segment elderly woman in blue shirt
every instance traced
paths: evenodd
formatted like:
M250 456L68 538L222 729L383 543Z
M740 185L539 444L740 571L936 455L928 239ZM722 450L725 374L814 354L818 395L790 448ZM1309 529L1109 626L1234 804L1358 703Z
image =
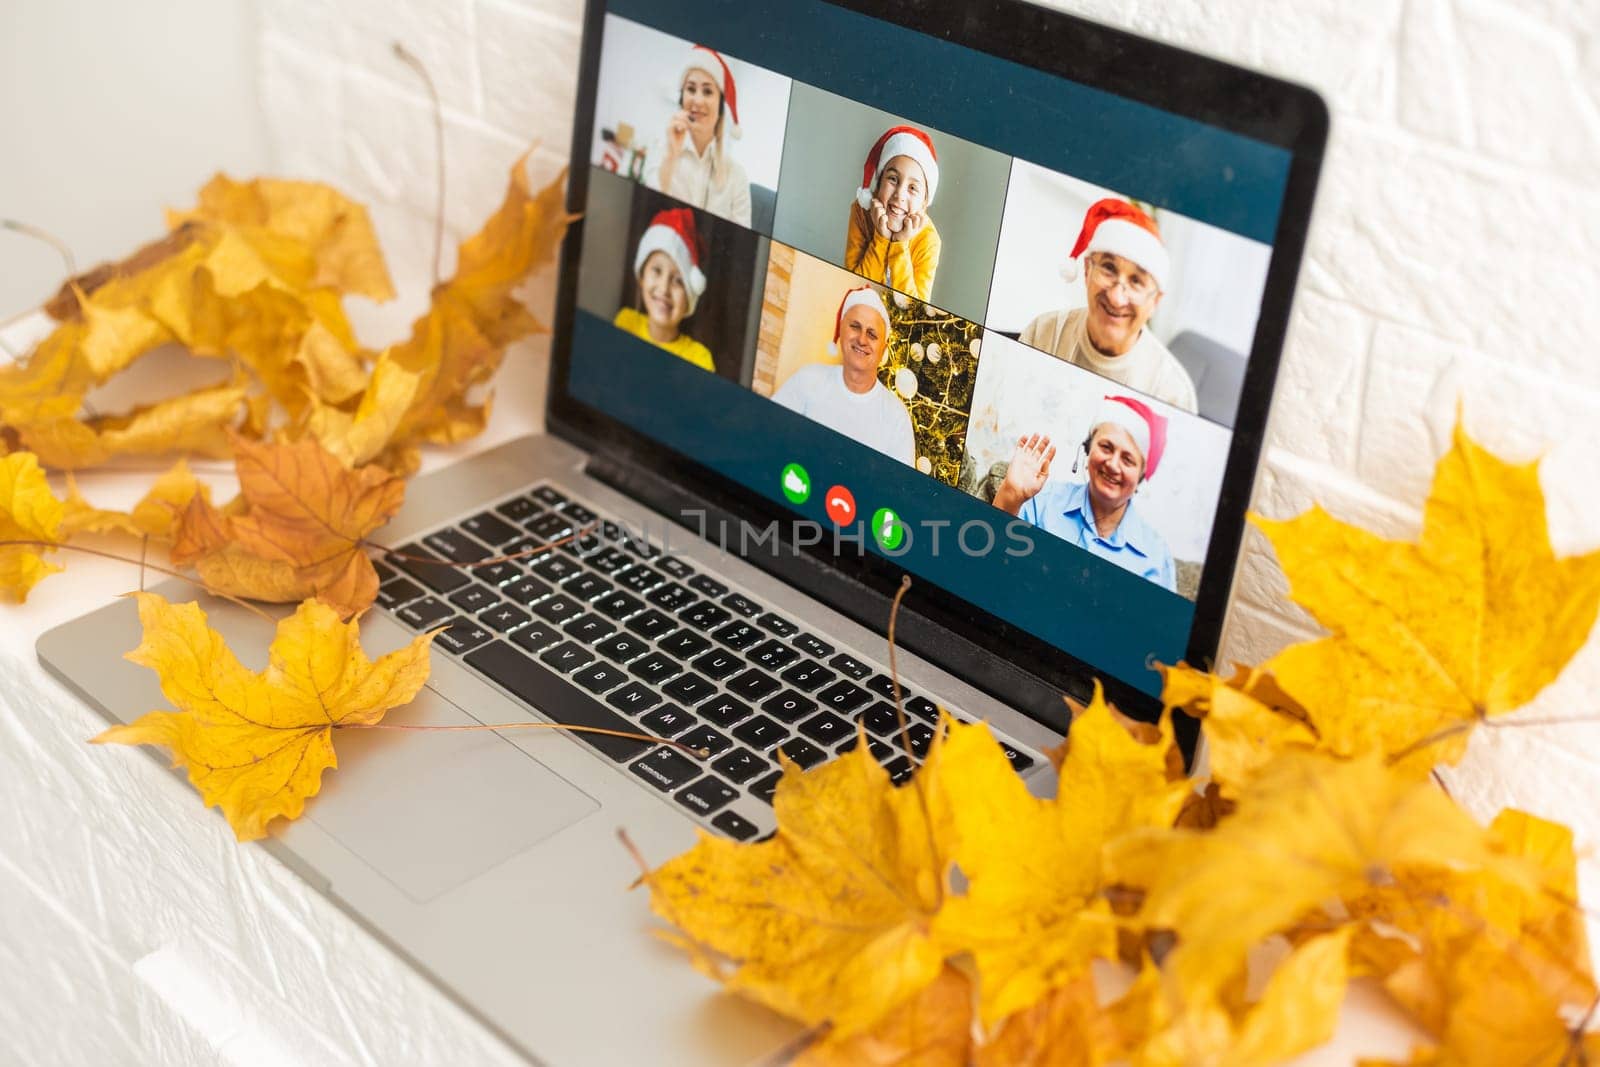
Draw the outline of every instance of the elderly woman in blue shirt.
M1171 591L1176 591L1176 571L1166 540L1140 515L1132 500L1139 485L1155 474L1165 443L1167 419L1136 398L1117 395L1103 398L1079 451L1084 453L1088 476L1085 482L1048 482L1050 465L1057 452L1047 435L1032 434L1021 437L1005 478L993 497L995 506Z

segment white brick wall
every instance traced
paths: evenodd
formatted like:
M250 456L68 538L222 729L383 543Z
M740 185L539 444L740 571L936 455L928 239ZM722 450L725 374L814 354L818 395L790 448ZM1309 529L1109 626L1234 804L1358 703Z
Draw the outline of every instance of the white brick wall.
M1515 457L1543 456L1553 539L1567 553L1600 547L1600 499L1593 470L1600 453L1600 299L1593 298L1600 242L1600 0L1295 0L1238 0L1223 6L1198 0L1053 0L1065 9L1310 84L1327 96L1335 125L1254 507L1279 518L1319 501L1341 516L1397 537L1415 532L1421 499L1461 398L1471 431L1492 447ZM449 227L459 237L496 202L506 166L525 143L537 141L536 170L554 172L569 138L579 5L568 0L273 1L262 8L262 101L277 159L285 172L333 180L380 204L379 225L404 289L418 302L426 280L427 214L434 195L428 106L415 77L388 49L396 37L426 61L444 98L449 134ZM1575 726L1483 735L1450 781L1457 794L1484 811L1510 801L1574 823L1590 846L1600 845L1600 811L1591 801L1600 785L1600 743L1600 728ZM1223 656L1256 662L1315 627L1283 599L1284 583L1263 537L1250 534ZM1593 710L1580 696L1600 688L1600 643L1591 642L1534 713ZM388 313L402 323L414 306Z

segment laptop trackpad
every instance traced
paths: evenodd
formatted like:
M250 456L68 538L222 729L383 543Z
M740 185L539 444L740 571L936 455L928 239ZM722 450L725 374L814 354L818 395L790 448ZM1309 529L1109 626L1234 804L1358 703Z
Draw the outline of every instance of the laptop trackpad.
M599 803L495 732L417 733L351 730L337 737L339 768L325 775L322 792L307 805L307 816L417 902L424 903L467 882L599 808ZM385 721L440 725L470 724L474 721L428 686L408 707L394 711Z

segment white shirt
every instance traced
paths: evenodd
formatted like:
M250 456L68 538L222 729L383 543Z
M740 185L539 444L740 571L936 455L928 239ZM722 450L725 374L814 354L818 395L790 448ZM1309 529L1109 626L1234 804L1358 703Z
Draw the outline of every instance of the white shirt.
M1051 311L1037 316L1021 331L1020 341L1190 413L1197 413L1197 398L1194 384L1184 367L1146 327L1132 348L1121 356L1106 357L1095 349L1087 335L1087 308Z
M842 366L837 364L811 364L796 371L772 397L777 403L907 465L915 463L915 439L910 417L903 403L882 383L875 380L872 389L865 393L854 393L845 385Z
M713 182L712 167L717 154L715 138L709 142L704 153L697 152L692 137L686 135L683 148L673 167L670 188L663 188L660 179L661 168L667 156L664 143L653 146L652 151L657 162L647 176L647 185L676 199L746 227L751 226L751 204L748 178L742 166L723 149L722 164L726 177L719 187Z

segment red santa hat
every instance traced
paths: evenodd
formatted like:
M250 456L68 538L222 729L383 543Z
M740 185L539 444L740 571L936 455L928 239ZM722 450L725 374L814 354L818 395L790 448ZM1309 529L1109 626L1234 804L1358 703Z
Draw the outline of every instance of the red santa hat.
M729 122L726 128L730 136L736 139L742 134L738 116L736 83L729 64L718 52L702 45L693 45L686 56L673 99L681 101L682 87L691 71L702 71L711 76L723 98L726 105Z
M1132 261L1152 276L1160 289L1165 290L1170 270L1169 255L1154 219L1127 201L1115 198L1106 198L1092 204L1085 215L1081 230L1062 273L1069 282L1079 277L1081 256L1090 252L1106 252Z
M844 295L837 311L833 340L829 347L830 355L838 355L838 343L842 327L842 320L845 313L852 308L858 306L866 306L876 311L883 321L885 338L888 336L890 321L887 309L877 291L870 286L864 285L849 289Z
M1107 395L1102 398L1090 425L1090 438L1096 428L1109 423L1124 429L1132 438L1145 460L1143 481L1154 475L1164 452L1168 419L1156 412L1145 402L1125 395Z
M914 160L923 168L927 187L926 203L931 206L937 188L939 169L935 148L929 135L919 129L909 126L896 126L886 131L873 146L864 163L862 183L856 194L857 201L863 210L869 209L884 168L894 157L904 155Z
M675 208L661 211L655 216L639 241L634 261L634 272L636 276L641 272L647 259L654 252L664 252L671 258L682 274L687 295L688 313L692 314L699 298L705 291L707 280L699 265L701 256L700 241L692 210L685 208Z

